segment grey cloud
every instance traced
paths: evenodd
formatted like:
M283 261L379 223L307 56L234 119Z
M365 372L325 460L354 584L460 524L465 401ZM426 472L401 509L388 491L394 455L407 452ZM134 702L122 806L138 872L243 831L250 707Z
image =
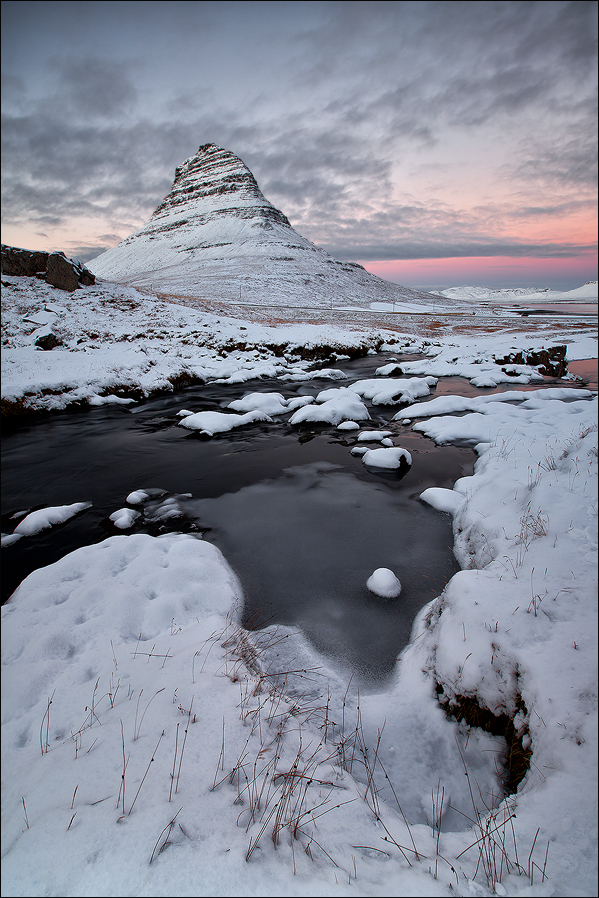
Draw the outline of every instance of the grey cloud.
M386 3L258 4L264 18L270 5L282 8L276 15L292 18L302 30L280 83L268 83L274 100L286 102L284 115L274 105L266 110L251 78L247 88L254 100L234 110L218 105L218 78L197 90L189 82L178 96L160 95L161 111L152 119L137 116L136 66L109 62L98 56L54 61L54 81L43 101L7 106L2 130L5 183L3 214L8 221L33 220L41 227L53 228L72 215L94 216L115 241L143 223L170 189L175 168L202 143L213 141L238 154L251 169L266 197L285 213L301 234L341 256L367 258L367 252L404 252L409 245L419 254L429 240L436 255L439 247L471 246L475 232L493 233L491 208L470 213L424 203L393 204L391 170L407 145L434 145L448 122L469 128L498 119L523 137L517 155L502 172L521 201L520 216L558 214L566 198L549 193L545 199L525 192L526 182L559 185L578 201L594 175L596 115L589 93L589 61L593 56L592 3L444 2L435 3ZM211 27L225 27L229 4L170 4L179 27L186 22L185 9L210 10ZM160 12L166 27L172 14ZM8 87L22 88L15 79Z
M128 127L98 127L46 118L38 114L18 117L4 116L2 128L3 158L3 216L8 222L29 216L41 221L50 214L55 224L73 214L113 215L124 218L149 214L170 188L175 166L181 162L179 147L197 147L193 128L179 125L158 126L150 122L136 122Z
M587 209L595 211L596 207L596 202L590 200L576 200L545 206L524 206L520 208L515 207L510 210L510 216L518 218L543 216L562 216L571 213Z
M64 248L65 253L70 256L76 258L85 263L95 258L99 255L115 246L119 242L119 238L115 237L115 239L108 242L99 241L97 245L85 245L83 246L72 243Z
M579 245L554 243L546 244L507 242L485 240L477 242L461 242L411 241L382 244L357 244L348 248L347 244L337 246L329 244L325 247L330 254L341 260L352 260L373 261L427 259L465 257L494 257L498 256L515 257L556 258L582 256L591 251L596 251L596 245Z
M596 194L597 180L597 148L596 125L592 123L589 129L578 127L567 135L555 135L553 139L541 142L532 148L528 145L522 146L524 159L505 169L509 177L515 176L525 181L577 187L591 189L591 195Z
M303 36L305 62L299 66L294 82L300 92L307 85L317 93L323 81L330 93L332 85L346 120L358 123L378 118L406 138L437 140L440 125L448 123L473 126L521 111L534 110L538 118L542 109L555 111L555 84L559 80L564 113L595 81L596 43L593 39L595 3L540 3L516 2L482 3L436 3L327 4L328 18Z
M78 58L66 57L55 57L51 62L51 67L57 70L59 78L59 93L60 103L69 102L74 112L105 117L118 115L131 108L137 98L137 92L130 79L130 65L123 64L92 57Z

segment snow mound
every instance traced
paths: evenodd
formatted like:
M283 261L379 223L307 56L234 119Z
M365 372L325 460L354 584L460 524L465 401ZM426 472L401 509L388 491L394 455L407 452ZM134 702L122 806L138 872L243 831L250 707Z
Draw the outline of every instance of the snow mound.
M398 447L385 447L367 450L362 457L363 463L369 467L393 470L404 466L411 467L412 463L412 456L408 450Z
M420 495L420 499L438 510L454 514L463 504L464 500L464 496L450 489L438 488L432 488L425 489Z
M388 598L395 598L399 596L402 588L399 580L393 572L387 568L377 568L368 579L366 584L368 589L375 594L381 597Z
M91 506L92 502L80 502L69 505L55 506L45 508L32 512L21 521L14 530L14 533L23 536L31 536L36 534L57 524L63 523Z
M432 389L437 383L437 378L432 376L414 377L402 380L377 378L357 381L349 388L376 405L387 405L411 402L420 397L428 396Z
M109 518L118 529L124 530L129 529L140 515L140 512L127 508L121 508L109 516Z
M296 424L310 422L322 422L338 425L345 420L357 421L371 419L366 407L358 398L352 390L347 388L333 388L321 392L316 397L316 403L305 406L297 410L290 419L290 424Z
M269 393L252 392L240 399L228 403L227 407L239 412L246 412L259 411L267 415L279 415L288 411L288 405L282 394L273 392Z
M379 442L387 438L393 436L392 431L362 431L357 438L358 442L369 442L367 441Z
M197 430L204 434L211 436L217 433L226 432L241 426L258 421L272 421L269 416L258 410L254 410L244 414L226 413L207 411L200 412L187 416L180 421L180 425L191 430Z

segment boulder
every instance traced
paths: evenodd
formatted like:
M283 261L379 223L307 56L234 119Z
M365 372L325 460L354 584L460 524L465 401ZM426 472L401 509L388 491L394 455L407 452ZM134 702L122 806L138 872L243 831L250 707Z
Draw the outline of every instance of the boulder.
M1 267L2 273L11 276L34 276L39 272L45 272L47 267L48 253L39 251L31 251L2 244L1 249Z
M95 276L78 260L68 259L63 252L48 253L39 251L31 251L2 244L1 255L2 273L11 276L35 276L60 289L71 292L82 286L90 286L95 284Z
M57 252L49 254L46 272L46 282L53 286L66 291L72 292L79 287L79 280L77 272L72 261L66 259L63 253Z
M62 343L53 333L49 333L39 337L38 338L35 343L35 346L45 351L50 351L57 346L63 345Z
M513 352L502 358L495 358L495 362L499 365L515 364L520 365L528 365L537 367L541 375L550 376L561 378L567 374L567 364L566 353L567 349L565 345L557 345L552 347L547 348L537 351Z

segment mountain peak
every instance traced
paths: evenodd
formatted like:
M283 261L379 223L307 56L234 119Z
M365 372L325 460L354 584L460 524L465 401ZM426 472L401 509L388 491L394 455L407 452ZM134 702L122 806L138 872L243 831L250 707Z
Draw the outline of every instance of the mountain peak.
M209 207L222 206L222 200L226 199L228 211L245 209L247 217L256 217L264 222L275 220L285 226L290 227L288 219L264 198L252 173L237 155L212 143L201 145L196 153L176 168L172 189L152 215L150 222L163 219L183 207L187 213L197 205L204 213Z
M172 188L144 226L115 247L88 263L91 270L102 278L159 292L202 299L207 297L222 302L239 302L300 307L315 306L330 308L339 303L368 308L371 302L411 301L419 305L430 303L430 297L371 275L356 263L338 261L295 231L286 216L264 197L251 171L234 153L208 142L176 169Z

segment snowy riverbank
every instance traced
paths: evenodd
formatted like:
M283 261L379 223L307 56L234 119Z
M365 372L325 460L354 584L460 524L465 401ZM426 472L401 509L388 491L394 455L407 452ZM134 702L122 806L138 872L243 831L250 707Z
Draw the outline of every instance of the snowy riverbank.
M476 471L449 490L427 490L422 500L453 516L456 555L463 570L453 577L442 595L421 612L389 688L359 696L298 632L275 627L250 636L237 625L242 588L218 548L190 535L110 537L31 574L3 609L3 895L596 895L597 885L597 564L597 396L588 390L544 389L485 394L467 401L450 395L400 408L400 417L438 442L464 442L477 448ZM5 321L3 399L30 409L63 408L74 401L122 401L173 385L179 375L243 383L261 375L310 378L311 360L302 359L301 347L323 345L364 352L381 346L426 355L404 366L406 374L431 378L457 373L479 383L541 384L536 367L495 363L510 352L559 345L559 333L475 339L426 341L418 335L372 332L365 326L327 332L306 326L273 328L209 314L104 284L58 300L43 287L12 278ZM505 754L505 738L487 730L491 713L510 735L513 793L501 799L496 769ZM591 336L568 334L568 358L592 356ZM51 331L63 345L44 353L34 342ZM382 388L392 382L391 369L376 377Z
M413 321L398 315L394 320L395 329L374 327L368 315L355 313L347 324L258 324L244 319L241 307L229 315L217 314L180 302L163 300L135 289L104 282L71 294L56 290L34 278L3 277L2 396L4 411L13 412L55 410L78 404L126 403L194 381L218 380L241 383L262 376L305 377L316 359L324 358L334 363L335 355L364 354L384 347L397 351L427 354L425 362L411 364L410 373L435 376L464 375L481 387L501 383L527 383L540 377L535 367L498 364L513 351L555 347L566 343L568 360L596 357L596 336L591 325L567 332L562 324L533 329L516 334L492 332L446 339L441 329L433 340L409 330ZM39 344L55 348L44 351Z

